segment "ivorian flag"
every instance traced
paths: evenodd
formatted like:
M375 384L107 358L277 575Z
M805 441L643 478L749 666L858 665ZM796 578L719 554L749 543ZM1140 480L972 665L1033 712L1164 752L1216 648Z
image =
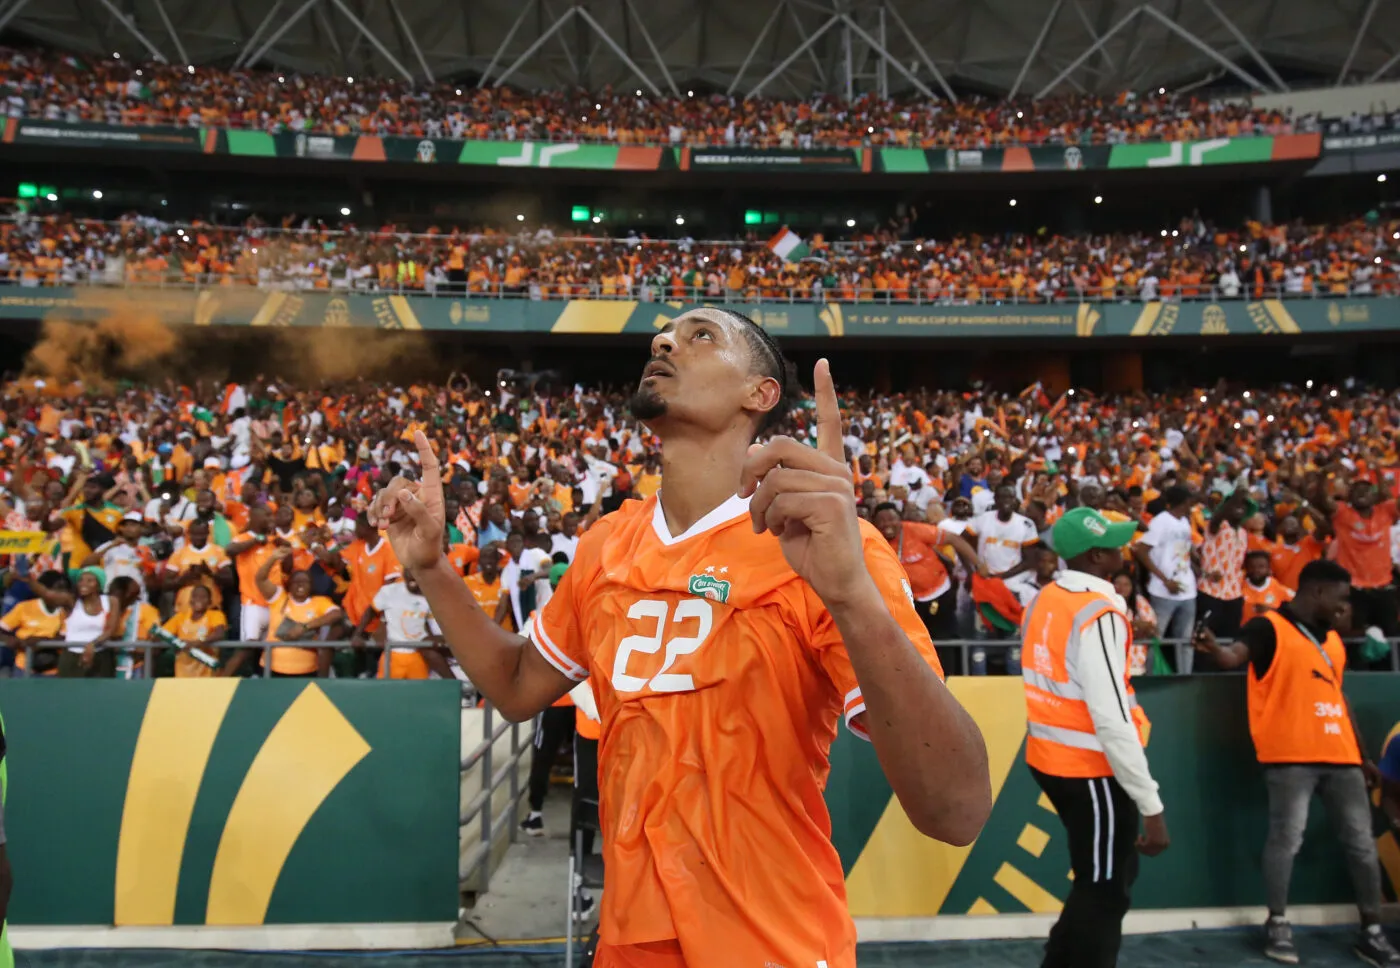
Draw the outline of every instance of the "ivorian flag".
M805 257L809 251L808 247L800 236L784 226L773 238L768 241L767 247L786 262L795 262Z

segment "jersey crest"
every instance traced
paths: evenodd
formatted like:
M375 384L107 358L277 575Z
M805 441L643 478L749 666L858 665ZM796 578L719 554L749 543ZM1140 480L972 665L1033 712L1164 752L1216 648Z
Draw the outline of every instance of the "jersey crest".
M726 603L731 590L731 582L725 579L719 579L707 574L697 574L689 576L688 589L691 594L721 603Z

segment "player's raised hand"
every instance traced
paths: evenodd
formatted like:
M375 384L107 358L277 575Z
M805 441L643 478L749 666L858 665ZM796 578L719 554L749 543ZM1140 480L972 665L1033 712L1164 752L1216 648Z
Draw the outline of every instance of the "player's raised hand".
M442 557L445 516L439 462L428 439L420 430L413 435L421 466L421 480L416 483L398 475L376 495L368 513L371 524L385 532L401 565L414 571L430 569Z
M783 435L752 449L744 466L739 495L752 497L749 510L755 532L769 531L778 537L787 563L812 586L829 608L850 601L867 590L872 582L865 565L851 473L844 454L839 407L827 360L818 361L814 373L817 419L817 445L815 449Z

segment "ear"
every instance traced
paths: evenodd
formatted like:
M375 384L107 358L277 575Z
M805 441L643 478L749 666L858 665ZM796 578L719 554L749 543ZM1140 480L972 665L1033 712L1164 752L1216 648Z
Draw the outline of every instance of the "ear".
M756 376L750 388L749 395L745 405L745 409L755 414L762 415L769 413L779 404L782 394L782 388L778 381L770 376Z

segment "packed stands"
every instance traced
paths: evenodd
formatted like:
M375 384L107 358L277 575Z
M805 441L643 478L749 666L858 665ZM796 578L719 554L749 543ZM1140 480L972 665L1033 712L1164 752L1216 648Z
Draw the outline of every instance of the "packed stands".
M9 114L63 121L137 125L160 124L279 131L453 138L798 148L870 145L975 148L1007 145L1100 144L1290 133L1318 129L1317 118L1299 119L1237 103L1160 91L1107 97L1077 95L1007 100L969 95L955 104L921 99L861 97L849 103L826 94L799 101L699 93L682 97L656 97L626 90L529 92L449 83L413 87L396 78L310 76L271 71L225 71L214 68L114 60L86 64L77 58L39 51L0 49L0 77Z
M359 524L377 486L415 461L410 432L424 429L445 461L449 499L446 541L458 570L504 624L519 625L530 611L531 579L568 560L579 531L626 499L650 497L662 486L656 442L627 414L624 396L585 389L543 395L509 382L485 389L455 377L448 385L351 383L314 388L273 382L219 388L135 385L112 391L53 385L29 378L0 390L0 462L7 530L48 532L55 540L41 553L12 559L6 609L34 594L39 573L101 567L104 581L125 575L140 584L139 598L169 617L193 583L207 587L236 639L239 609L259 604L257 573L273 544L289 557L263 578L306 572L313 595L344 611L345 621L325 625L334 641L346 641L394 563L365 557L384 548ZM1339 387L1210 388L1101 397L1073 389L1054 399L1037 383L1016 396L983 390L886 395L849 391L843 398L853 479L865 517L890 501L904 520L986 535L1002 505L1035 541L1066 508L1083 502L1149 526L1176 484L1191 489L1190 529L1208 556L1201 581L1242 583L1247 550L1268 552L1273 577L1286 584L1302 561L1325 553L1340 557L1364 582L1389 585L1391 564L1400 564L1400 529L1393 502L1381 501L1365 517L1369 545L1359 547L1355 520L1371 495L1388 496L1400 471L1400 394ZM1054 559L1027 560L1003 577L1019 593L1054 571ZM787 423L798 439L812 439L814 413L799 401ZM1397 634L1393 606L1357 622ZM367 670L353 650L335 666L342 675ZM13 645L20 628L10 613L0 625ZM995 634L967 618L960 635ZM1239 542L1220 563L1222 533ZM1210 526L1216 509L1227 523Z
M806 258L787 263L756 236L730 241L664 240L632 235L620 238L562 236L547 228L510 234L493 230L447 228L414 234L394 225L363 229L292 223L272 227L253 219L242 225L174 224L135 214L109 222L59 215L17 216L0 224L0 279L22 286L90 284L117 286L255 285L263 288L409 292L539 299L594 298L761 301L1032 302L1079 300L1219 299L1395 294L1400 260L1400 221L1361 219L1334 225L1248 223L1236 230L1193 219L1154 233L1068 236L1009 233L919 239L884 229L837 241L814 235Z

